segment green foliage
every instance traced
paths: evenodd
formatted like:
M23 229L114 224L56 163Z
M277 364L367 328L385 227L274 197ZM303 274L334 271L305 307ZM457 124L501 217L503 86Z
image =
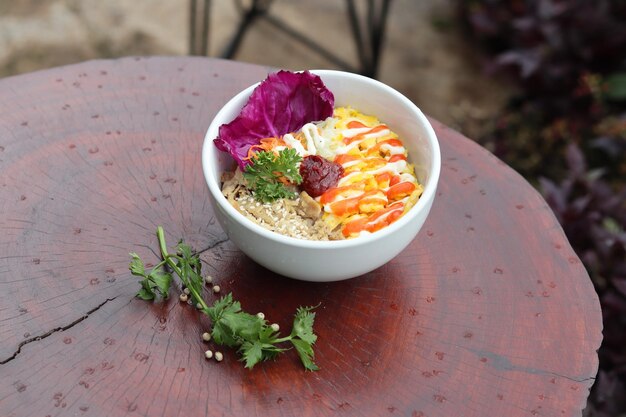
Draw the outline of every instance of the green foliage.
M251 162L246 168L244 172L244 177L248 186L253 192L256 199L263 202L271 202L281 198L287 198L292 199L296 197L296 193L288 188L286 183L299 184L302 180L297 167L298 162L302 159L295 149L287 148L275 154L271 151L263 151L259 152L252 158Z
M190 294L192 301L195 305L199 303L203 304L201 297L204 280L202 279L201 264L199 257L193 253L189 246L180 241L176 246L177 252L177 256L170 256L180 272L180 278L186 287L190 289Z
M299 307L295 316L293 325L292 336L296 336L306 342L311 344L315 343L317 337L312 331L315 315L312 311L315 307Z
M317 339L317 337L313 332L313 327L315 315L312 311L315 307L299 307L295 316L291 336L291 342L296 349L303 364L307 370L315 371L319 369L314 362L314 355L313 346Z
M144 265L139 256L135 253L130 253L131 258L131 262L129 267L131 274L143 278L140 282L141 287L136 296L144 300L154 300L157 296L161 296L163 298L167 298L169 294L169 290L172 280L172 276L162 268L162 264L155 267L148 273L146 273Z
M609 76L606 81L606 97L609 99L619 101L626 101L626 72L622 72L620 73L616 73Z
M181 241L176 247L177 254L168 253L163 229L160 225L156 231L163 260L147 273L143 262L136 253L131 253L129 268L133 275L141 277L141 287L136 296L147 301L154 301L158 296L168 298L173 276L165 267L169 267L188 290L193 302L202 312L210 317L212 322L211 336L216 344L236 348L241 355L246 368L252 368L260 362L275 358L287 349L278 346L282 343L291 342L295 348L305 368L312 371L319 369L313 361L314 357L313 345L317 339L313 329L315 315L312 311L314 307L301 307L297 309L291 334L282 338L277 330L260 315L252 315L242 310L240 302L233 299L232 292L208 306L202 296L203 290L203 279L201 273L201 263L199 258L190 247Z
M207 314L211 317L213 324L212 336L216 343L238 348L246 368L252 368L259 362L273 359L286 349L278 347L278 344L289 341L294 345L306 370L315 370L319 369L313 361L314 357L313 346L317 338L313 331L314 318L315 314L311 313L312 307L299 308L294 319L293 330L289 336L283 337L263 318L243 312L239 302L233 300L232 294L228 294L215 302L213 306L208 308Z

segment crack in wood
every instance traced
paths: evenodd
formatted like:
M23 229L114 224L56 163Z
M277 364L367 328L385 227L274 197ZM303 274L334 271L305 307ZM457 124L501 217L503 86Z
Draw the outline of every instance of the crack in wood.
M218 240L217 240L207 247L203 249L199 250L195 252L196 255L200 255L201 254L217 247L226 242L230 240L227 236L226 238Z
M581 379L577 379L566 375L562 375L557 373L553 373L553 375L575 382L583 383L586 382L591 381L595 381L596 379L596 377L594 376L588 377Z
M117 296L112 298L108 298L97 306L92 309L88 311L82 316L65 326L58 327L51 330L43 334L36 336L30 338L26 340L21 342L18 347L14 354L7 358L0 361L0 365L3 365L13 360L21 353L22 347L33 342L38 341L44 339L53 334L60 331L64 331L69 329L83 321L89 317L93 313L101 308L106 304L111 301L115 300Z
M214 241L213 243L202 249L194 251L192 251L193 256L198 256L219 246L224 243L229 241L230 240L227 236L226 238ZM155 251L152 247L145 245L140 245L138 246L143 246L153 253L157 258L162 259L160 252Z
M572 382L583 383L590 381L595 381L595 376L585 377L587 376L572 376L564 375L548 370L525 366L520 366L512 363L509 358L503 356L495 353L486 351L466 348L467 347L460 347L483 358L494 368L500 370L524 372L529 374L553 376L563 378L572 381Z

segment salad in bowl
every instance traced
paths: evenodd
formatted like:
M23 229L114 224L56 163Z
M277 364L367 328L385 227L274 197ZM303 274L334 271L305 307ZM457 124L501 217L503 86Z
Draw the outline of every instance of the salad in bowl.
M321 70L297 72L279 71L240 93L222 108L209 127L203 148L203 168L217 218L236 245L257 262L278 273L298 279L328 281L350 278L370 271L390 260L408 245L420 229L431 207L440 169L440 156L436 137L428 121L415 105L395 90L377 81L351 73Z

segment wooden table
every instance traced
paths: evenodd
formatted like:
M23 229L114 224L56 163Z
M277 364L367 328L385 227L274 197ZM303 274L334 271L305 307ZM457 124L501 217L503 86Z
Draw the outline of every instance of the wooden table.
M6 417L39 416L481 416L580 416L598 367L596 351L601 343L601 311L592 283L544 200L521 177L480 146L433 120L442 147L443 165L438 194L429 218L415 241L391 263L360 278L338 283L314 284L285 279L258 266L235 248L215 221L201 169L200 151L208 122L224 102L241 89L264 78L269 68L220 60L182 57L94 61L0 80L0 415ZM154 305L134 298L139 283L128 271L129 251L157 262L156 225L163 225L172 244L181 237L201 253L206 269L251 312L261 311L288 330L295 307L320 303L316 323L318 372L304 372L293 351L247 371L230 350L222 363L204 360L201 336L209 321L176 299Z

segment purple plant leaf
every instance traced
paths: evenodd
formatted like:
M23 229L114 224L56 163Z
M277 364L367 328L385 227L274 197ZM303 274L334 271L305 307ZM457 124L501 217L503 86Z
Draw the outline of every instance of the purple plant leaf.
M523 17L514 19L511 23L514 29L520 32L528 32L535 31L537 27L537 20L533 18L528 16Z
M542 193L544 197L552 209L561 223L562 218L562 214L566 207L566 197L564 194L562 189L557 186L554 182L544 177L538 179L541 187Z
M616 278L612 280L613 287L614 286L622 295L626 296L626 279L622 278Z
M586 166L585 159L579 147L573 143L572 143L567 146L566 151L566 156L568 165L571 170L575 175L580 176L584 175L586 170Z
M493 35L497 33L498 29L497 23L492 20L489 16L482 12L474 12L469 16L469 20L471 24L476 32L482 35Z
M551 0L540 0L538 6L538 15L543 19L551 19L556 17L564 13L570 6L565 2L559 2Z
M601 150L602 151L612 158L617 158L623 154L621 153L626 153L626 141L620 142L611 137L604 136L600 136L590 141L590 147Z
M570 204L570 208L578 215L582 215L589 207L592 200L592 196L587 194L573 200Z
M615 292L607 292L602 299L602 305L607 308L621 314L626 314L626 303L623 296ZM626 362L626 357L624 359Z
M496 59L496 63L501 66L511 66L519 68L521 78L529 78L537 71L541 63L541 51L537 48L532 49L522 49L514 50L500 54Z
M334 97L331 91L326 88L320 77L307 71L297 73L286 71L280 71L270 75L260 84L253 91L248 101L239 114L232 122L220 126L218 136L214 141L217 148L230 154L242 169L248 163L246 159L250 147L259 143L262 138L277 137L299 130L305 123L323 120L333 114Z

